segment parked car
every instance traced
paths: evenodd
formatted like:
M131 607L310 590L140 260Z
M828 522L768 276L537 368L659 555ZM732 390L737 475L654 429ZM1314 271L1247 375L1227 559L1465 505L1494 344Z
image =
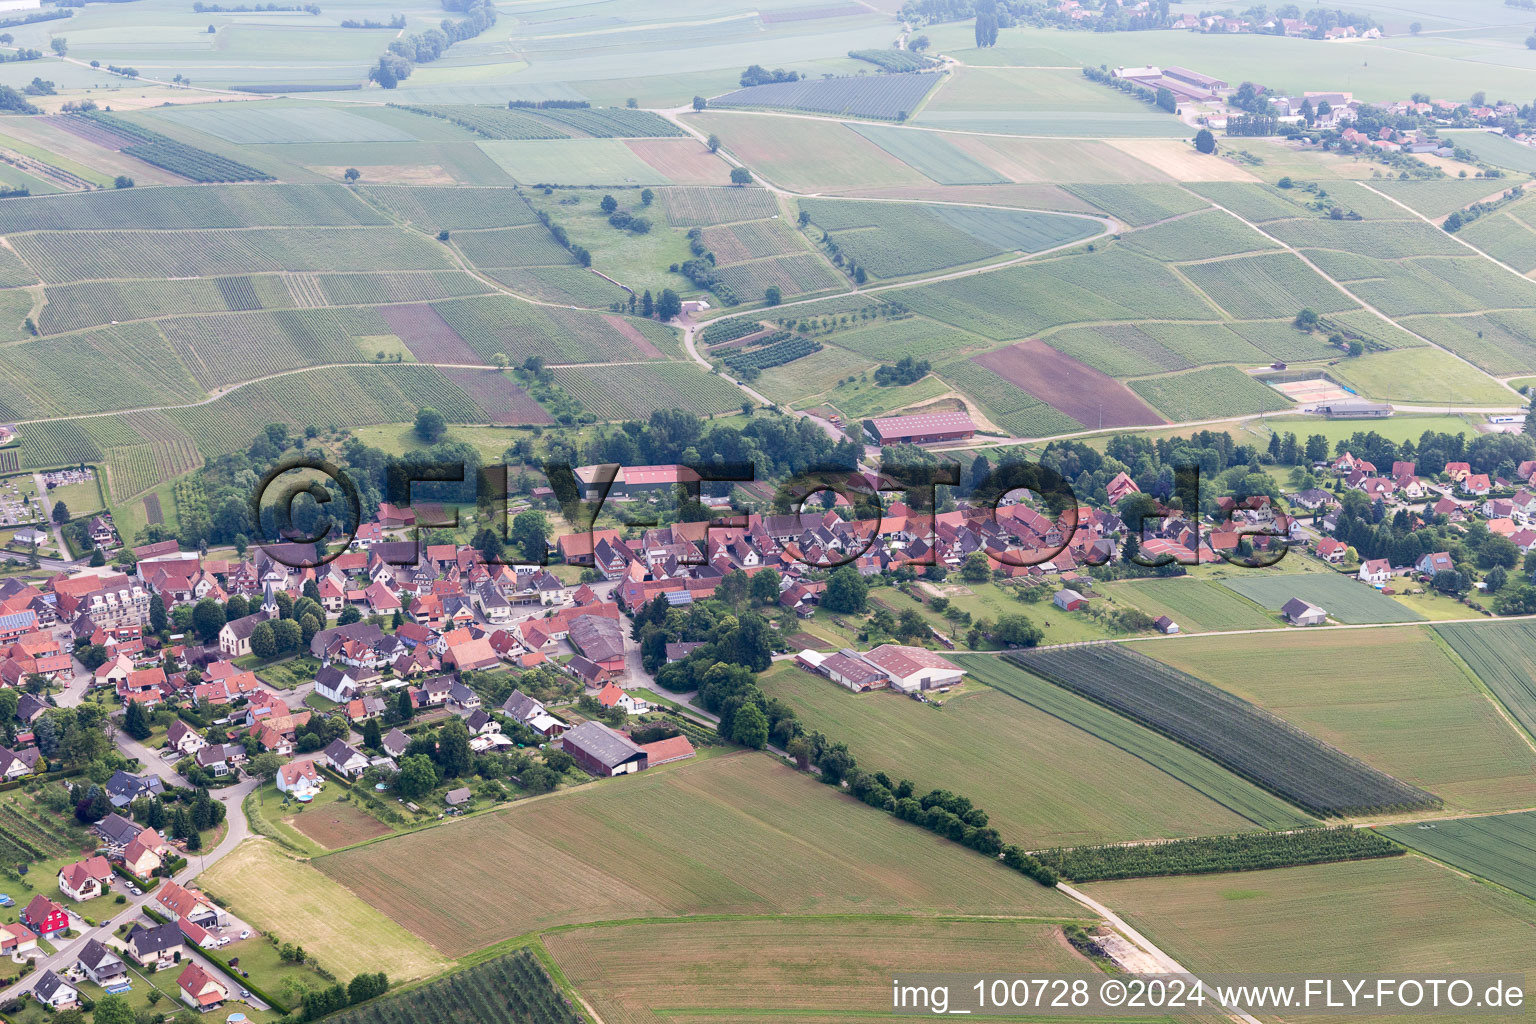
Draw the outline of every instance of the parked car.
M241 931L239 938L243 940L248 938L251 936L251 932L248 928Z
M232 941L230 937L224 936L217 939L216 945L220 947L227 945Z
M128 881L127 886L128 890L135 896L142 895L142 890L135 884Z
M9 907L14 906L14 899L7 894L0 894L0 907Z
M240 998L248 1000L251 998L251 993L243 987L240 991Z

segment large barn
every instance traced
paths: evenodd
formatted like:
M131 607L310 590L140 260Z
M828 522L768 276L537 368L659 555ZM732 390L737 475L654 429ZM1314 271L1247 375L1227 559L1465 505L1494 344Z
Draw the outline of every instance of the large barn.
M562 747L585 770L597 776L608 777L641 771L648 767L647 752L626 736L598 722L588 721L573 728L562 737Z
M879 418L872 421L873 431L877 442L882 445L902 443L923 444L969 439L974 436L976 429L975 425L967 414L958 412L944 412Z

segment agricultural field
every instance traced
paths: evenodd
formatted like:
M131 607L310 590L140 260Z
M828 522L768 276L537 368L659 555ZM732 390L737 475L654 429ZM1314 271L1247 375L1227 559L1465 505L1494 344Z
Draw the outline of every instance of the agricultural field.
M559 967L605 1021L657 1024L664 1021L749 1020L782 1015L813 1024L855 1019L888 1022L903 1019L877 1010L887 1004L890 978L918 963L930 971L1035 971L1052 974L1091 973L1093 965L1062 940L1059 923L1027 920L973 921L851 915L833 920L734 920L687 922L638 922L606 927L573 929L544 935L544 944ZM651 951L637 962L635 949Z
M367 186L359 193L420 230L434 233L441 229L464 230L514 226L537 223L537 219L532 209L517 191L511 188Z
M1206 208L1208 204L1179 187L1171 184L1120 185L1116 184L1079 184L1067 186L1070 192L1133 227L1141 227Z
M773 194L761 188L711 187L677 187L660 190L657 197L670 225L682 228L705 226L768 218L778 215L779 210Z
M1139 648L1157 660L1216 685L1270 711L1300 729L1389 774L1442 797L1448 810L1487 812L1536 806L1536 753L1508 723L1455 656L1449 653L1428 627L1321 632L1287 631L1258 636L1199 637ZM1338 668L1353 662L1372 665L1370 675L1356 675Z
M1030 849L1238 831L1255 826L1243 817L1150 763L1026 702L988 688L945 698L942 710L920 704L892 691L856 694L789 664L780 664L759 679L765 693L792 705L807 728L845 739L858 762L868 770L883 770L894 779L910 778L920 794L941 787L965 795L984 810L1005 839ZM1100 766L1089 776L1078 767L1086 762Z
M1223 586L1276 613L1290 598L1297 597L1325 609L1331 619L1347 624L1418 621L1422 616L1369 586L1334 572L1286 573L1281 566L1273 569L1252 570L1230 574L1221 581Z
M812 224L830 234L838 249L878 278L895 278L990 259L1008 252L1032 253L1081 240L1098 233L1098 224L1091 219L1030 212L829 200L801 200L800 208L810 214Z
M1435 627L1437 633L1466 663L1529 735L1536 736L1536 668L1536 627L1524 622L1505 623L1449 623Z
M23 416L74 415L134 408L149 405L174 405L202 399L205 390L182 364L175 349L153 322L139 322L7 347L6 366L14 375L15 396L5 398ZM80 365L106 365L114 368L111 374L82 375L73 371Z
M1457 238L1472 245L1523 274L1527 274L1536 268L1536 231L1506 211L1484 216L1461 229L1457 234Z
M1364 358L1346 361L1333 368L1334 374L1343 382L1362 394L1385 400L1434 404L1482 406L1517 405L1522 400L1505 387L1463 361L1437 349L1422 347L1367 354Z
M697 913L774 914L779 915L867 913L1066 914L1072 905L1066 898L953 843L832 793L791 769L753 754L642 774L619 785L596 785L449 825L450 833L417 832L318 859L316 868L448 955L457 956L526 932L558 925L637 917L669 917ZM456 896L511 860L522 865L468 907ZM457 855L444 861L441 844L452 839ZM705 862L694 855L703 841L714 851ZM590 857L593 848L607 851L601 860Z
M707 112L685 116L684 120L702 133L717 135L729 153L773 185L804 192L835 192L905 185L918 186L933 184L928 178L843 124L829 121L753 115L745 116Z
M1290 252L1254 256L1244 256L1183 266L1179 271L1227 314L1235 319L1261 319L1293 316L1305 307L1320 313L1333 313L1356 308L1357 304Z
M1487 971L1529 971L1534 964L1527 938L1533 923L1528 901L1460 876L1423 859L1409 856L1259 872L1094 883L1086 887L1087 894L1111 907L1189 969L1196 971L1245 971L1259 966L1271 972L1436 972L1448 964L1476 964ZM1520 1015L1503 1015L1489 1020L1519 1020ZM1352 1018L1386 1022L1391 1017Z
M1334 816L1439 807L1437 797L1359 761L1249 702L1119 645L1040 650L1008 656L1023 669L1169 735L1236 773L1280 795L1311 813Z
M1499 196L1513 184L1508 178L1496 181L1472 178L1463 179L1453 178L1400 180L1390 178L1371 182L1370 187L1424 215L1437 219L1477 202Z
M980 403L988 419L1017 437L1043 437L1083 430L1083 424L1028 394L1002 376L971 360L963 360L943 367L939 374L962 392Z
M151 116L216 136L228 142L245 145L326 142L337 143L418 141L410 133L385 122L341 108L326 106L294 107L242 104L222 104L211 106L173 106L157 111Z
M1274 625L1272 619L1246 601L1207 581L1186 576L1177 578L1129 580L1111 585L1111 591L1117 598L1142 610L1154 618L1165 615L1173 619L1184 633L1263 628Z
M1527 812L1378 827L1381 834L1437 859L1495 882L1523 895L1536 899L1536 812Z
M362 971L384 971L396 982L429 976L447 967L447 961L407 931L330 880L310 863L293 859L270 840L249 839L200 875L200 884L223 905L258 928L285 941L303 941L322 953L322 962L336 974L348 977Z
M639 140L630 143L621 139L581 139L493 141L480 142L479 147L512 178L523 185L593 186L600 185L726 184L729 180L729 166L692 139Z
M1311 824L1314 820L1274 795L1219 766L1196 751L1092 701L1079 696L1015 666L1005 659L986 655L958 655L956 660L978 681L1082 731L1168 775L1244 819L1264 829L1288 829Z
M656 409L680 408L706 416L739 408L743 394L726 380L704 371L693 363L660 362L651 364L608 365L596 366L558 366L553 368L555 382L601 420L645 419Z
M1179 421L1209 417L1232 416L1289 409L1293 403L1277 391L1228 365L1130 381L1129 387L1170 420Z
M942 185L989 184L1008 182L1007 178L960 148L942 133L906 131L876 124L856 123L849 127L891 155Z
M1156 412L1115 380L1070 358L1040 341L1030 341L973 357L972 361L1069 417L1091 428L1138 426L1163 422Z
M504 353L512 364L519 364L532 355L538 355L551 363L610 362L660 357L659 343L676 349L674 329L655 322L627 317L604 315L550 306L534 306L504 295L433 303L432 307L446 324L487 364L496 353Z
M579 1024L584 1019L577 1015L532 951L523 948L452 974L405 993L370 1002L360 1007L343 1011L333 1018L340 1024L402 1024L431 1019L445 1006L473 1010L475 1024Z
M939 75L914 73L840 78L762 85L740 89L711 99L711 106L725 108L736 107L777 109L895 121L905 120L940 79Z
M1474 316L1426 316L1403 319L1403 326L1467 359L1491 374L1505 376L1536 370L1536 317L1528 310L1500 311Z
M1127 234L1125 244L1154 258L1167 261L1193 261L1247 253L1276 248L1275 243L1239 220L1223 212L1213 210L1186 216Z

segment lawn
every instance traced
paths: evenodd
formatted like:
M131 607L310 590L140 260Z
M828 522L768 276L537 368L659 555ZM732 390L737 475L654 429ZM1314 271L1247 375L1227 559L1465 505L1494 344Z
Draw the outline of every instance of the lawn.
M1174 578L1150 578L1112 583L1106 589L1110 594L1156 618L1165 615L1173 619L1183 633L1272 627L1274 620L1247 601L1214 584L1188 576Z
M48 492L50 501L55 504L62 501L69 511L71 518L79 518L84 515L101 511L106 507L102 497L99 474L91 480L55 487Z
M1033 921L974 921L852 916L830 920L742 920L632 923L611 927L573 929L544 936L544 945L600 1020L634 1022L783 1019L819 1024L843 1020L904 1020L877 1011L889 1005L889 981L905 970L1022 973L1090 975L1095 968L1064 941L1058 924Z
M273 787L263 787L247 798L247 808L254 801L256 810L267 827L281 835L283 839L301 847L313 855L390 834L393 830L382 821L350 802L340 799L349 792L341 786L326 786L315 800L307 804L285 804L282 795Z
M1248 873L1107 882L1085 886L1086 893L1114 909L1188 969L1199 971L1245 971L1391 974L1395 972L1432 972L1469 967L1492 972L1528 972L1536 967L1530 936L1536 913L1528 901L1455 874L1416 856Z
M791 664L780 664L758 679L767 694L793 705L806 727L847 742L856 759L868 770L884 770L893 778L910 778L920 793L940 787L965 795L983 808L1006 841L1037 848L1242 831L1254 825L1149 763L1027 703L989 688L943 699L943 707L925 705L890 691L857 695ZM1095 764L1093 772L1082 772L1083 764Z
M1449 810L1485 812L1536 806L1536 752L1508 723L1472 677L1427 627L1395 627L1354 631L1295 631L1227 637L1200 637L1140 646L1138 650L1260 705L1307 732L1397 778L1443 797ZM1369 666L1368 671L1353 671L1351 666Z
M1422 347L1367 354L1363 358L1346 360L1330 370L1340 380L1362 394L1386 401L1414 402L1441 405L1493 406L1522 404L1520 397L1470 364L1438 349Z
M699 913L819 914L941 911L964 913L1066 913L1066 899L955 844L828 791L809 778L757 755L739 755L599 783L319 859L316 867L449 955L458 955L535 930L562 924Z
M1267 609L1278 611L1290 598L1297 597L1325 609L1331 619L1348 624L1418 621L1423 617L1410 608L1358 581L1337 573L1288 573L1282 569L1283 564L1274 568L1245 570L1227 575L1221 581L1223 585Z
M406 931L307 864L288 857L267 840L248 840L200 876L206 890L234 913L268 934L306 945L336 976L346 978L363 971L385 971L395 983L437 974L448 962Z

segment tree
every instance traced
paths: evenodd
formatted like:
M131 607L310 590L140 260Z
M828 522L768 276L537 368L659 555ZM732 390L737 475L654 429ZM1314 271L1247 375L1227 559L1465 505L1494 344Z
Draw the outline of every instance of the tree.
M468 731L462 719L452 718L438 733L437 764L441 767L446 778L456 778L471 774L473 759Z
M692 101L692 107L694 111L701 111L705 109L707 105L707 101L703 96L696 95Z
M148 739L152 733L152 729L142 703L138 701L131 701L128 706L125 716L124 729L132 738L141 741Z
M673 289L665 288L655 303L656 318L664 322L677 316L681 311L681 299Z
M264 660L275 658L278 653L278 648L275 630L272 622L268 621L257 624L252 632L250 639L252 653L256 658Z
M707 147L711 153L717 153L720 147L721 141L717 135L711 134L708 138L706 143Z
M402 722L410 721L414 716L414 704L409 689L403 689L399 692L396 702L396 717Z
M1412 35L1418 35L1422 30L1422 23L1415 21L1410 24L1409 28Z
M1310 331L1317 328L1319 321L1319 316L1315 311L1309 308L1303 308L1296 315L1293 321L1294 326L1301 330Z
M1216 143L1214 135L1207 129L1202 128L1195 136L1195 146L1198 152L1205 154L1213 154L1216 149Z
M640 199L642 206L650 206L654 201L655 195L652 189L646 188L640 192Z
M270 752L262 752L250 760L247 767L248 772L264 782L270 782L275 778L284 761L280 755Z
M731 737L738 744L754 749L763 749L767 744L769 726L767 718L756 703L747 703L738 710L732 718Z
M603 214L608 215L613 213L617 210L618 206L617 200L610 194L605 194L602 198L599 205Z
M835 570L828 579L821 603L830 611L841 613L861 613L866 609L867 601L868 583L853 566L844 565Z
M401 768L397 783L401 795L409 799L421 797L435 788L438 782L436 768L431 758L424 754L405 756L401 762Z
M409 76L411 69L410 61L396 54L391 53L380 56L376 65L369 71L368 79L385 89L395 89L399 81Z
M368 748L375 750L380 749L382 737L380 727L377 719L369 718L363 724L361 732L363 745Z
M62 525L70 520L70 515L67 504L61 500L54 503L51 514L52 521L56 524Z
M967 557L961 568L960 575L965 582L978 583L986 582L991 576L991 565L987 555L980 551L976 551Z
M50 46L55 54L61 57L67 55L68 46L66 37L54 37L50 42Z
M93 1018L99 1024L134 1024L135 1018L134 1013L128 1002L122 995L110 994L103 994L96 1001Z
M302 642L302 628L300 624L292 619L280 619L273 623L274 637L276 645L280 654L291 654L298 650Z
M225 609L211 597L204 597L194 606L192 623L194 629L205 645L215 641L226 622Z
M750 586L750 593L753 601L765 605L777 603L780 593L781 574L772 568L764 568L751 577Z
M782 293L780 287L776 285L770 285L765 290L765 301L768 306L776 306L780 304L782 300Z
M513 520L510 533L511 540L516 545L524 559L539 563L545 556L548 546L549 527L547 518L543 513L536 510L530 510L518 514Z
M1007 646L1034 647L1043 637L1043 631L1023 614L1007 614L999 617L991 632L994 640Z
M743 167L733 167L730 173L730 180L733 185L741 186L746 185L751 183L753 179L750 171Z
M654 302L650 290L646 289L643 294L643 298L641 302L641 311L642 315L648 318L652 316L654 312Z
M435 443L440 440L446 431L447 425L445 417L436 409L429 406L420 408L415 419L415 432L420 439L429 443Z
M362 616L360 611L355 605L349 605L343 609L337 619L338 625L348 625L361 621Z
M350 183L354 183L360 179L361 175L360 171L354 167L348 167L344 173L344 179Z

